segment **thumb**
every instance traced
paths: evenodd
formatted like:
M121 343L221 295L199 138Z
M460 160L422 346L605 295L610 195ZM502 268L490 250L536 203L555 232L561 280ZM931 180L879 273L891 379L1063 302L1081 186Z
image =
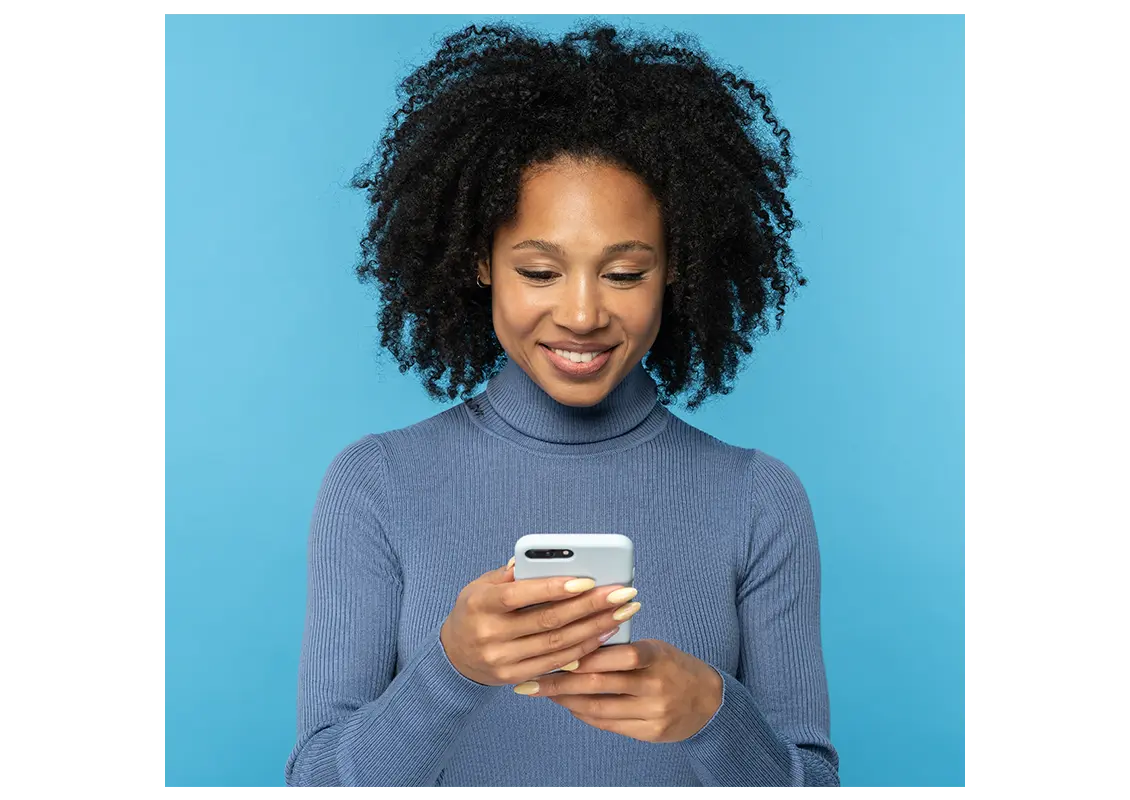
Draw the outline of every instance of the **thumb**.
M515 559L513 556L508 563L502 567L490 571L484 574L483 578L490 584L499 584L514 581L513 570Z

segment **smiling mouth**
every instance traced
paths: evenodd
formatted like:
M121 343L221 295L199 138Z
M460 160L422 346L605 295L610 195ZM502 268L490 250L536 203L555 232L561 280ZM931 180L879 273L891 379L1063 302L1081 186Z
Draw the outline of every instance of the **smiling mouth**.
M546 351L546 357L558 373L570 377L588 377L599 374L605 369L611 359L612 350L616 349L620 345L615 345L598 353L573 353L567 350L560 350L539 344L538 346Z
M593 358L597 358L617 348L616 344L610 347L602 350L585 351L585 353L580 353L580 351L560 349L546 345L540 345L559 357L569 360L575 364L589 364Z

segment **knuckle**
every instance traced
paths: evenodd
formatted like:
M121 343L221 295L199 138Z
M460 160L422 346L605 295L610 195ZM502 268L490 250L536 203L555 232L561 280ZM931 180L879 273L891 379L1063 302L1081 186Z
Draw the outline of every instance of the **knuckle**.
M560 629L553 629L547 635L547 643L549 648L554 649L559 649L563 643L564 635Z
M485 641L494 641L500 638L500 627L491 617L485 617L478 622L477 630L480 640Z
M631 648L630 652L626 656L629 668L634 669L640 668L641 664L641 656L639 650L636 648Z
M514 610L517 606L517 596L512 584L503 587L499 593L498 598L499 603L507 610Z
M484 647L480 652L480 658L484 664L492 668L497 668L500 664L500 654L495 648L489 647Z
M560 623L560 616L556 609L551 606L539 610L537 614L537 622L540 627L546 630L557 629Z

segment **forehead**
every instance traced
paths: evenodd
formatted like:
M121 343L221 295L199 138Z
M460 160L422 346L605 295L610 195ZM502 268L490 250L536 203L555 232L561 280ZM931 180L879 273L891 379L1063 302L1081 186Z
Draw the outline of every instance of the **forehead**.
M646 240L657 239L661 232L660 211L657 201L642 180L629 171L610 165L567 162L530 169L524 174L519 194L517 217L508 228L513 235L538 235L547 238L572 239L579 242L591 239L602 247L608 238L630 236Z

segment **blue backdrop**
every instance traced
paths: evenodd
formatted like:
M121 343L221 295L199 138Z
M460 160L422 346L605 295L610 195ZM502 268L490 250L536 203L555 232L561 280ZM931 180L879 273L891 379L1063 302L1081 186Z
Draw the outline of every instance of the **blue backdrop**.
M168 785L279 785L294 737L297 664L303 625L307 526L321 475L338 450L364 434L405 426L449 407L430 402L413 376L402 376L376 349L374 299L351 275L365 216L364 196L345 187L354 168L368 156L394 106L396 80L431 54L442 36L482 16L256 17L168 17L166 63L166 772ZM769 93L783 124L791 130L799 170L792 201L802 224L792 240L810 282L788 310L783 330L764 340L734 392L696 414L674 413L723 440L765 450L789 463L807 487L816 517L823 564L822 635L843 785L964 785L964 283L964 19L959 16L605 16L607 22L696 33L708 52L747 71ZM576 17L517 17L551 34L573 27Z

